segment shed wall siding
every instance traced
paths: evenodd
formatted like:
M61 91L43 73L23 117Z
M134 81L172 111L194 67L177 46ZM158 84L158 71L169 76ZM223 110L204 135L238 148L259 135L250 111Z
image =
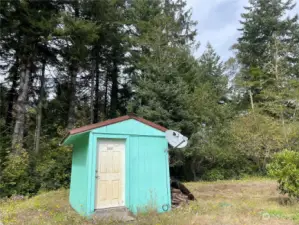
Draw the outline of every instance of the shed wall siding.
M70 187L70 202L72 207L78 212L82 215L87 215L87 206L88 182L87 178L88 168L88 138L89 134L83 136L79 139L74 142L74 146L73 150L72 161L71 182Z
M145 210L155 210L159 212L163 212L162 206L167 203L171 208L169 177L168 155L165 151L167 145L166 138L158 137L130 136L130 159L129 167L130 173L129 182L130 190L127 190L127 194L129 199L129 205L125 205L135 214Z

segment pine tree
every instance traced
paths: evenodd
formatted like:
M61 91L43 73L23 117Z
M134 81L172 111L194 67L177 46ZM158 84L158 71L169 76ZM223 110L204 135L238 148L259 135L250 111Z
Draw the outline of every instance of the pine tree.
M223 94L224 95L227 88L227 80L225 76L223 76L224 74L224 69L225 69L223 64L220 60L220 56L217 55L217 54L210 43L208 43L205 51L201 57L199 58L199 62L202 76L200 76L201 81L210 83L216 92L220 100Z
M92 51L90 56L91 60L91 70L90 74L91 80L91 100L90 104L91 108L90 115L92 122L97 122L106 118L115 117L119 114L119 103L118 105L120 81L123 74L122 68L126 63L125 54L127 50L127 37L125 25L126 23L126 8L125 1L120 0L116 1L95 1L92 0L83 2L83 13L84 17L89 19L95 23L98 27L97 32L98 38L92 44Z
M238 58L241 64L247 69L254 68L262 69L265 63L268 62L271 57L269 50L270 43L273 43L272 38L274 34L280 37L280 41L288 41L293 30L293 26L297 20L297 16L290 18L283 18L287 13L295 7L293 0L284 1L280 0L268 1L270 0L249 0L250 6L244 8L247 11L240 16L244 19L241 22L242 28L240 29L241 33L241 37L238 40L237 48L238 52Z
M89 53L89 47L96 38L98 38L97 33L96 35L97 28L96 24L91 21L88 21L81 17L82 11L82 3L78 0L70 2L70 6L74 12L69 12L65 13L63 17L63 21L64 27L58 30L57 34L61 39L61 54L63 58L64 69L67 68L66 72L68 75L67 79L68 89L68 107L67 128L70 129L75 126L76 119L76 115L75 111L76 107L77 80L79 72L85 69L85 64L87 57Z
M25 126L25 118L27 101L30 87L30 82L32 78L32 74L36 71L36 64L39 55L43 50L44 43L48 41L49 30L51 30L56 23L56 17L52 15L57 12L58 8L56 2L48 1L45 3L26 0L22 1L17 1L9 2L5 1L1 3L1 21L3 25L3 32L1 36L1 45L6 62L10 62L10 75L8 78L12 83L10 90L7 97L8 102L8 112L6 118L6 124L9 128L12 121L12 109L15 108L15 118L14 133L12 137L12 146L23 145L24 132ZM19 94L16 97L16 92L18 81L20 82Z
M265 165L268 163L274 152L282 150L282 148L297 149L293 134L297 135L293 127L297 125L298 116L296 114L299 97L299 81L295 71L297 66L299 57L294 53L298 45L298 16L290 17L286 15L295 7L294 1L290 0L286 1L278 0L256 0L250 2L250 6L245 8L246 12L242 14L243 22L242 20L241 36L235 46L237 53L237 58L240 63L241 68L237 79L237 83L243 92L243 98L247 103L247 110L249 102L253 112L242 113L240 118L236 119L236 124L233 130L233 135L236 141L238 154L243 151L251 154L251 156L245 156L251 158L259 168L261 173L265 173ZM256 153L260 156L255 157ZM242 128L238 123L242 124Z
M139 115L168 127L186 132L191 132L190 123L188 120L182 120L182 116L188 117L187 107L185 103L188 97L188 87L185 80L193 62L189 63L189 50L185 48L191 42L194 35L192 28L193 22L190 18L190 12L185 11L185 1L166 1L166 4L156 1L137 1L132 2L132 17L134 28L132 32L131 40L133 46L131 59L135 70L135 75L134 79L136 82L135 109Z
M299 45L295 35L298 25L298 17L284 17L288 12L293 9L295 5L292 0L285 1L279 0L275 1L261 0L250 1L250 6L245 7L246 12L242 14L243 21L242 22L241 35L235 47L237 51L237 57L242 67L240 75L241 84L247 91L248 96L250 100L252 109L253 109L255 104L260 102L264 104L270 99L260 94L269 90L277 88L282 80L287 80L293 76L291 71L287 68L293 68L294 62L299 59L292 52L295 46ZM294 58L290 59L291 54Z

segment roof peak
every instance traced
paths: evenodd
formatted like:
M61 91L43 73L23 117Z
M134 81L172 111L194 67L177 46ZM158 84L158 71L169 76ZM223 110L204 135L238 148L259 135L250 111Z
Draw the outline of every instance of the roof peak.
M136 114L132 113L127 114L129 115L122 116L107 120L92 124L83 126L78 128L73 129L69 131L68 135L71 135L80 133L95 129L101 127L110 125L124 121L130 119L134 119L138 121L154 128L161 131L165 132L167 129L164 127L160 125L145 119L141 117L138 117Z
M137 116L135 113L131 112L130 113L129 111L128 116L138 117Z

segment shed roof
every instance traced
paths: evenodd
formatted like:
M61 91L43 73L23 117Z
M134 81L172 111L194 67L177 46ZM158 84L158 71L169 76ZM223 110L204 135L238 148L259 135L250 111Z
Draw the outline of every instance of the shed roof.
M66 136L61 142L62 143L71 135L73 135L85 132L98 128L106 126L120 122L131 119L133 119L152 127L163 132L164 132L168 129L164 127L152 122L140 117L135 116L137 115L131 114L131 115L127 115L104 121L93 124L88 125L77 128L70 130Z

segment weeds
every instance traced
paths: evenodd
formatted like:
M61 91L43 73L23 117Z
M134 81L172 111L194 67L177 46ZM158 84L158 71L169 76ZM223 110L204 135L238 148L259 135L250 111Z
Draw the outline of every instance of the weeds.
M196 197L197 201L173 210L171 212L159 214L152 211L138 215L135 221L127 223L130 225L187 225L191 224L210 225L226 224L233 225L245 224L250 225L256 224L267 225L286 225L299 224L299 203L291 201L286 196L281 196L277 190L277 185L275 181L263 179L247 179L240 181L202 182L187 183L186 185ZM13 201L9 199L1 200L0 205L1 220L3 224L58 224L84 224L88 225L93 224L123 224L123 222L107 221L104 222L93 219L88 220L80 216L69 207L68 198L68 190L60 190L43 193L30 199L18 200Z

